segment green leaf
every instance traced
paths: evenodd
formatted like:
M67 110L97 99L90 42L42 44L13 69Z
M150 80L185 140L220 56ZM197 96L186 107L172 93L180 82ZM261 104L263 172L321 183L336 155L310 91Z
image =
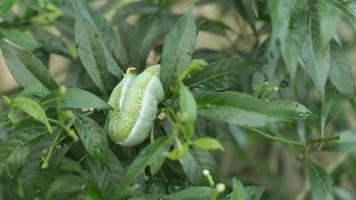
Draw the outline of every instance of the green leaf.
M263 187L249 186L247 187L245 187L247 200L260 200L265 189Z
M41 47L41 45L34 37L31 33L31 32L27 30L25 31L21 31L17 29L2 29L0 31L3 35L4 36L13 43L26 49L31 51L37 48Z
M71 52L70 50L65 42L62 37L57 36L54 34L46 30L45 31L43 27L36 26L32 26L34 27L31 27L31 31L35 39L41 43L43 49L47 50L46 51L72 58L74 57L72 50Z
M122 76L122 71L126 70L127 64L127 60L125 51L123 47L121 39L117 33L113 29L110 24L101 14L89 7L85 0L79 0L75 1L75 5L77 16L81 16L83 20L90 24L97 36L104 51L104 54L107 65L108 70L114 75L118 77ZM116 64L119 63L119 66Z
M193 148L180 159L180 162L185 173L190 181L195 185L206 183L206 178L202 173L204 169L205 169L209 170L211 174L216 175L216 164L213 158L209 153L208 151L200 149L194 148Z
M229 59L221 60L211 63L203 69L192 75L188 82L189 87L193 88L197 88L204 91L213 91L226 89L237 85L242 78L248 77L248 75L258 67L263 65L265 62L250 61L246 61L236 58L231 58Z
M51 157L50 163L48 169L41 169L41 165L43 161L43 157L52 144L55 139L55 134L51 134L42 139L41 141L32 148L30 154L26 159L21 173L20 183L22 184L24 197L29 199L33 199L37 198L44 199L47 190L50 184L54 180L58 167L59 163L65 152L67 148L62 149L60 148L56 148Z
M31 127L23 129L22 129L15 131L5 139L0 142L0 167L3 167L6 162L13 152L18 148L26 144L33 139L38 137L38 136L42 135L47 131L43 128L39 127Z
M108 147L108 143L105 132L95 121L88 117L84 116L80 116L75 122L75 129L76 129L81 140L87 152L91 157L104 163L106 158L107 158Z
M334 42L333 41L331 48L331 62L329 78L333 85L342 93L346 95L353 96L354 92L354 84L352 74L351 65L348 59L343 50L339 45Z
M289 23L292 13L292 9L294 5L294 4L293 0L271 0L269 1L268 2L268 7L271 18L272 24L272 39L273 43L278 38L284 37L288 32L288 27Z
M182 145L178 147L177 147L166 154L167 157L172 160L177 160L181 159L184 154L187 153L189 149L189 145L188 144L184 144Z
M146 166L150 166L150 170L152 174L155 174L160 168L164 161L166 153L171 145L171 139L167 136L158 139L144 148L131 164L128 169L119 186L121 189L115 196L119 196L125 195L126 191L125 190L129 185L146 167Z
M326 47L321 51L320 25L318 20L318 16L316 16L316 12L314 7L312 7L309 16L309 24L308 34L305 40L301 55L303 63L301 63L303 68L308 74L311 78L323 99L325 96L325 88L326 82L328 78L330 67L329 60L330 62L330 55L329 48Z
M129 62L130 66L136 66L142 70L145 68L143 68L146 64L146 60L149 53L157 43L164 35L168 33L175 21L175 17L171 13L164 9L158 11L151 16L149 16L140 23L138 27L134 28L134 33L128 29L120 31L127 31L130 36L131 41L126 41L131 45L128 45L129 49L128 52L130 57ZM124 27L121 28L124 29Z
M209 150L214 150L219 149L223 151L224 149L221 143L217 140L212 138L203 137L201 138L195 139L193 142L194 145L202 149Z
M194 48L197 34L196 33L196 27L194 19L192 15L192 8L182 17L178 21L173 27L168 35L165 43L163 48L161 62L161 70L160 77L166 92L171 86L175 86L176 83L181 74L190 63Z
M49 90L53 90L58 88L57 83L53 79L49 72L42 62L36 57L30 53L26 51L1 40L0 41L0 46L5 60L10 71L16 80L21 86L26 87L33 84L40 83Z
M67 174L56 178L51 184L48 189L46 196L46 199L57 199L64 195L68 194L77 193L77 194L81 193L83 189L83 185L85 182L85 180L78 176L69 174Z
M348 19L355 30L356 30L356 2L354 1L346 1L332 0L332 4L333 2L337 8L338 7Z
M42 100L42 104L46 106L52 107L56 107L58 105L62 108L74 108L85 109L96 108L100 109L104 108L108 108L108 106L102 99L87 91L76 88L66 88L64 94L60 90L56 90L52 92L48 95Z
M246 200L247 198L247 194L245 189L242 184L237 178L233 178L233 189L230 200Z
M15 0L5 0L1 3L0 8L0 16L4 15L5 13L11 9L15 2Z
M317 165L309 161L308 168L309 175L311 187L312 200L328 200L332 199L331 196L333 180L331 178L324 170Z
M300 52L303 46L303 43L305 39L308 26L307 25L308 15L304 14L309 10L307 10L308 0L298 0L292 12L292 14L287 31L287 33L280 37L281 45L281 51L283 58L291 76L291 80L294 81L297 69L297 64L299 57Z
M340 136L339 140L335 141L329 143L323 147L323 150L327 151L336 152L356 152L356 132L351 130L346 130L344 131L339 132L341 133L336 133Z
M254 32L256 32L255 17L255 12L253 6L254 2L253 1L255 0L233 0L233 1L235 8L239 13L242 17L248 24Z
M320 23L320 45L321 51L328 49L329 43L330 41L337 33L339 22L339 15L338 15L336 7L332 4L330 0L319 0L318 3L318 7Z
M199 199L204 200L202 199L207 199L210 197L211 193L212 192L210 187L200 186L193 186L178 192L168 195L162 196L163 199L170 200L195 200Z
M94 177L96 183L101 193L105 198L106 199L111 199L111 198L119 184L122 178L124 171L124 170L120 162L113 152L109 149L107 154L106 163L103 164L91 158L88 158L88 162L90 170Z
M29 98L23 97L18 97L14 99L13 99L11 103L12 106L21 110L26 113L32 117L36 120L42 123L46 126L50 133L52 133L52 129L50 123L49 125L48 119L45 112L41 106L35 101Z
M199 111L197 115L242 126L259 127L265 126L268 124L276 122L289 122L294 119L305 119L310 117L311 113L307 108L300 104L289 100L277 100L267 103L257 98L244 93L234 92L223 92L219 93L213 93L196 97Z
M188 87L187 87L182 83L180 84L179 99L180 109L182 113L182 120L187 123L186 124L187 131L190 137L194 132L194 126L197 115L197 108L194 96L193 95L190 91Z
M100 192L97 187L93 186L95 185L89 184L91 185L85 185L84 192L85 200L104 200L104 199L100 193Z
M77 13L75 24L75 40L78 53L79 56L83 65L93 81L103 94L107 96L108 72L106 66L107 66L104 55L104 51L101 45L96 32L91 26L88 21L87 21L78 14Z

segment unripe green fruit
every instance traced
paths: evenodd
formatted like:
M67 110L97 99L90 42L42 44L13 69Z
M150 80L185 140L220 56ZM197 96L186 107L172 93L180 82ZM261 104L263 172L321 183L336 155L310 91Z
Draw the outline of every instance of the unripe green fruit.
M148 137L150 131L153 125L154 120L158 112L157 104L164 99L164 94L163 87L159 79L160 67L159 65L155 65L148 68L137 76L132 73L132 68L129 68L124 78L114 89L109 100L108 104L112 106L113 110L109 112L110 121L109 122L109 135L114 142L124 146L133 146L138 144Z

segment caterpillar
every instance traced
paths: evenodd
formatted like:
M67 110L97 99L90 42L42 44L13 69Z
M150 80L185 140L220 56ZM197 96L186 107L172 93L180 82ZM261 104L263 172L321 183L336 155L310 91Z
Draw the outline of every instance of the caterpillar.
M163 100L164 96L163 87L159 78L160 69L160 65L155 65L148 68L138 75L134 74L135 68L131 67L127 69L125 76L115 88L110 96L108 103L112 108L109 112L109 122L108 129L109 137L116 143L125 146L133 146L138 144L147 138L152 127L158 111L158 103Z

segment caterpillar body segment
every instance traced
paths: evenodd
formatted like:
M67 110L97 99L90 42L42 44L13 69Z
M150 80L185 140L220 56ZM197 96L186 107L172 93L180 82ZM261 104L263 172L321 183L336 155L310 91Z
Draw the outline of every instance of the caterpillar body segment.
M132 146L140 143L147 138L152 127L158 111L157 105L164 97L163 87L159 79L160 65L156 65L148 68L136 77L133 79L127 79L125 82L126 74L121 87L120 97L116 99L119 109L111 118L109 124L109 134L113 141L124 146Z

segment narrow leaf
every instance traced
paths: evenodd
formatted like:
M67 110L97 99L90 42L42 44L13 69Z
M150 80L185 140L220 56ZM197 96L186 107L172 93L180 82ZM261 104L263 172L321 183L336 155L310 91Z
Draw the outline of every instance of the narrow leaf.
M88 154L93 158L102 162L104 162L107 157L108 148L108 144L107 140L106 135L103 129L93 120L91 118L82 116L77 120L76 120L75 124L74 124L80 138Z
M75 24L75 40L78 54L84 67L90 76L93 81L103 94L107 94L108 77L105 58L103 55L103 50L99 41L97 34L93 29L88 22L83 19L80 15L77 14Z
M109 149L107 155L106 162L103 164L100 162L91 158L88 158L88 162L90 170L94 177L96 183L99 189L103 196L107 199L111 199L111 198L119 184L124 172L124 170L120 162L113 152Z
M206 199L211 195L211 191L212 192L210 187L198 186L193 186L173 194L162 196L163 199L170 200L189 200L202 199Z
M246 190L245 189L240 181L236 178L234 178L233 181L233 189L230 200L246 200L247 198Z
M212 156L205 150L194 148L193 149L184 155L180 160L183 170L187 176L190 181L195 185L206 183L206 178L202 173L204 169L205 169L209 170L212 175L216 175L216 164Z
M21 86L26 87L33 84L40 83L49 90L53 90L58 88L58 86L43 63L36 57L32 54L26 51L1 40L0 41L0 45L4 58L9 70L17 81Z
M264 62L250 61L246 61L236 58L227 59L221 60L211 63L203 69L193 74L191 78L188 81L188 85L193 88L197 88L204 91L214 91L226 89L237 85L241 79L246 77L258 67L263 66Z
M310 162L308 166L308 170L310 179L312 198L314 200L328 200L332 199L331 196L333 180L331 178L324 170L317 165L311 162Z
M104 108L108 108L108 106L102 99L87 91L76 88L66 88L64 93L59 90L54 91L48 95L42 100L42 104L46 106L52 107L56 107L57 105L63 108L77 108L82 109L99 108L97 109Z
M196 98L199 111L198 115L205 117L238 125L242 126L259 127L265 126L270 123L279 122L287 122L293 119L305 119L311 116L311 112L307 108L300 104L289 100L278 100L267 103L257 98L244 93L234 92L223 92L219 93L215 93L199 96Z
M352 96L354 93L354 84L352 74L351 65L345 53L340 46L334 42L333 41L331 48L331 64L329 78L333 85L342 93L346 95Z
M135 178L149 165L151 168L154 167L154 172L157 172L157 168L159 164L159 168L163 163L162 160L164 160L166 152L167 152L171 142L170 138L166 136L167 137L162 137L145 147L135 159L130 166L124 176L120 184L119 188L121 188L121 191L118 191L118 196L124 195L126 191L124 191Z
M193 144L202 149L209 150L215 150L217 149L224 150L224 149L221 143L217 140L216 139L203 137L204 138L195 139L193 142Z
M192 7L185 15L181 17L178 21L173 27L168 35L163 49L161 61L161 70L160 77L166 91L171 87L175 85L180 75L190 63L194 48L197 34L196 33L196 27L194 19L192 15Z
M51 133L52 131L52 130L51 126L48 121L48 119L45 112L41 106L35 101L31 99L24 97L18 97L14 99L13 99L11 105L21 110L26 113L32 117L36 120L44 124Z

